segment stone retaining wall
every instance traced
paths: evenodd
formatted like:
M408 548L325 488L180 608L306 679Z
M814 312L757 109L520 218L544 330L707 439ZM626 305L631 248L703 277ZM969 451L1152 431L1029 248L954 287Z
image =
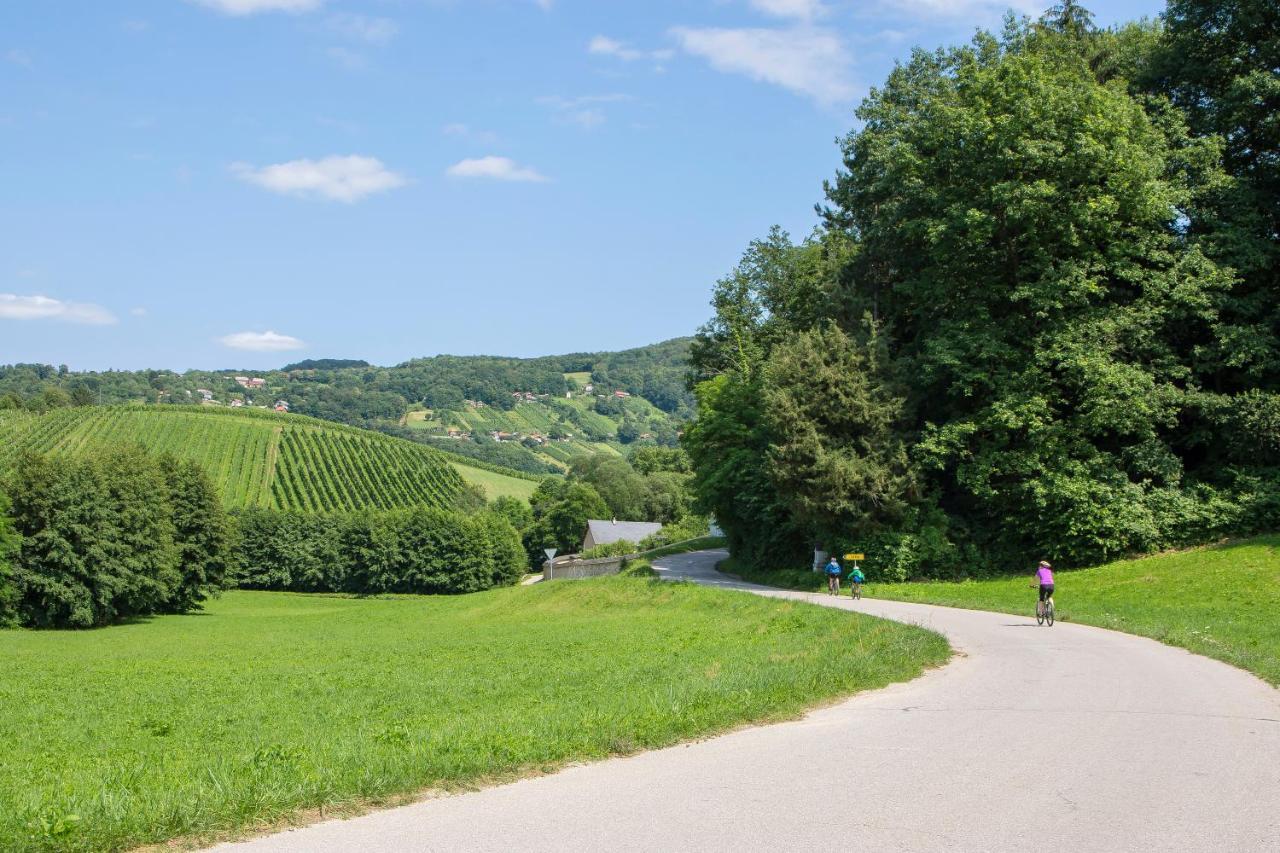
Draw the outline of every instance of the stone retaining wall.
M544 562L543 574L544 580L553 579L578 579L618 574L626 557L621 556L591 559L579 559L573 556L565 558L556 558L553 566L551 561Z

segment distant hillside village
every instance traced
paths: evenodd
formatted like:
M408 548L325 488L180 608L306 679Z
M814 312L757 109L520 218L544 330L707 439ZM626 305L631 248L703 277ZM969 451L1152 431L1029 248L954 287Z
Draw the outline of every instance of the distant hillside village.
M247 395L229 395L225 401L225 405L234 408L240 408L248 406L263 409L273 409L278 412L290 412L290 405L287 400L279 399L272 405L259 404L255 405L253 399ZM247 391L265 389L267 380L259 377L233 376L234 383ZM224 401L218 399L214 390L206 388L196 388L195 392L201 405L212 406L223 406ZM192 397L192 392L188 390L186 394Z

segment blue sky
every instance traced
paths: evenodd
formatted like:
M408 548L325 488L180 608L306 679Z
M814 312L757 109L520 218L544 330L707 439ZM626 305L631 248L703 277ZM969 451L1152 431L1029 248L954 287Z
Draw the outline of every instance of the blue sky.
M66 363L75 369L268 367L305 357L351 357L386 364L435 353L528 355L630 347L690 333L707 317L710 286L733 266L746 244L777 222L798 236L813 228L822 182L838 167L835 138L851 129L856 102L914 45L930 47L966 40L977 27L997 26L1008 0L334 0L15 0L0 5L0 361ZM1160 12L1160 2L1096 2L1101 25ZM1040 4L1019 0L1013 8L1038 14Z

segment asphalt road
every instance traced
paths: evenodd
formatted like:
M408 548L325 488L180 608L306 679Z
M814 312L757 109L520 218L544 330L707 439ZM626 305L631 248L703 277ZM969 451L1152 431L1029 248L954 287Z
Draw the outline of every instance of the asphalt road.
M722 552L705 552L658 561L664 576L832 605L922 625L945 634L959 653L952 663L915 681L860 695L794 722L747 729L710 740L583 766L470 794L439 798L348 820L326 822L218 849L252 851L620 851L624 850L1103 851L1280 851L1280 692L1241 670L1142 638L1067 623L1041 629L1029 618L899 603L771 591L729 579L713 570Z

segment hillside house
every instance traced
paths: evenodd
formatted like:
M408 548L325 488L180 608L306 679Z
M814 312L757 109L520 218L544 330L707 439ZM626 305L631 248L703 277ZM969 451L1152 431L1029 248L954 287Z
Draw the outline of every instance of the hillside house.
M614 520L589 520L583 543L582 550L585 551L597 546L610 544L621 541L625 541L638 544L647 537L660 531L663 525L659 523L626 521Z
M213 400L214 394L212 390L200 388L202 389L196 389L196 393L198 393L205 402Z
M238 376L234 378L237 384L244 388L249 389L263 388L265 385L265 379L254 377Z
M276 412L288 412L290 408L289 403L284 400L278 400L274 407Z
M230 403L230 407L236 408L243 407L244 404L242 400L237 399L233 399Z
M623 399L631 397L631 393L621 390L617 390L613 392L613 396L619 399Z

